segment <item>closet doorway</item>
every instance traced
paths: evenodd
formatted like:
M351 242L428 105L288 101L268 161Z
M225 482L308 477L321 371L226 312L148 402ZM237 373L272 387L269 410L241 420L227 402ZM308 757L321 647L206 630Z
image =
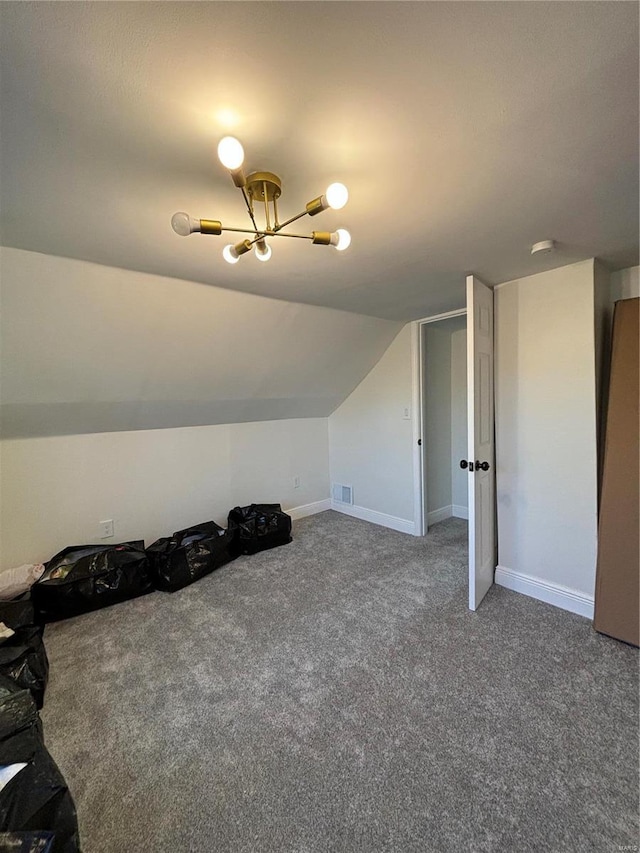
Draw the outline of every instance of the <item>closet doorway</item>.
M443 317L421 322L419 327L420 417L421 424L422 534L426 534L430 526L451 517L468 519L468 474L460 468L460 460L467 458L467 326L466 311L462 310Z
M414 535L426 535L430 525L454 516L468 519L469 565L469 608L475 611L493 583L496 562L495 456L493 374L493 290L472 274L466 278L466 308L413 322L412 334L414 477ZM467 492L465 501L464 478Z

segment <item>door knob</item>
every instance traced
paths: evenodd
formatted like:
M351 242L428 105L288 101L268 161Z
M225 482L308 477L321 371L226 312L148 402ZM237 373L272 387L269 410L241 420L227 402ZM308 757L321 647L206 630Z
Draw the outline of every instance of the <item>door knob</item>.
M476 470L479 470L488 471L490 467L489 463L485 461L481 463L481 462L476 461Z
M461 460L459 464L461 469L467 469L468 465L468 464L467 460L463 459L464 460Z

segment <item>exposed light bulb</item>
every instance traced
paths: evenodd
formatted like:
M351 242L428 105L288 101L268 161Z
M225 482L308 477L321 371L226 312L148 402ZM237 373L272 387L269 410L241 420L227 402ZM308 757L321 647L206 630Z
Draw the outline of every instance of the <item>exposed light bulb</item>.
M234 245L230 244L223 249L223 256L226 261L231 264L235 264L238 260L240 256L252 250L253 246L252 242L246 239Z
M341 183L333 183L326 189L325 197L328 204L331 208L337 210L341 209L346 205L349 196L348 191L345 185Z
M338 251L342 251L348 248L351 243L351 234L345 229L339 229L331 235L331 243Z
M194 232L199 232L201 229L200 224L200 220L195 219L185 212L176 212L171 219L171 226L176 233L181 236L188 236Z
M244 161L244 151L242 145L235 137L228 136L219 141L217 152L221 163L228 169L232 171L239 169L242 165Z
M270 245L266 243L266 240L261 240L256 243L256 256L260 261L265 262L270 259L272 254L272 250Z
M230 264L234 264L238 262L239 258L238 252L233 244L229 244L224 247L222 254L224 259Z

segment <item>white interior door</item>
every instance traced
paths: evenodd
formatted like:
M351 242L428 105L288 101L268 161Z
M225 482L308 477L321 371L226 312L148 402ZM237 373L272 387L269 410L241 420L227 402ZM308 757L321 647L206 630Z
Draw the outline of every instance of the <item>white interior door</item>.
M495 560L495 467L494 436L493 291L470 274L467 278L467 358L468 380L468 456L469 562L469 608L475 611L494 581Z

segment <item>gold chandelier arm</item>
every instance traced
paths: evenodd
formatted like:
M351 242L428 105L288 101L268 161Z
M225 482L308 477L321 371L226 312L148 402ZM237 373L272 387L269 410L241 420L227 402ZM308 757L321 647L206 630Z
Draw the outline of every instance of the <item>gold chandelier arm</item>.
M277 228L273 228L275 232L279 232L283 228L306 215L307 215L307 210L305 210L300 213L292 217L281 224Z
M255 230L255 233L258 233L257 223L256 223L253 211L252 205L247 194L245 187L241 187L242 194L246 205L247 209L249 215Z
M222 230L224 232L234 232L239 233L254 234L264 236L266 232L260 231L257 229L248 229L228 227L223 227Z
M279 236L310 240L314 239L312 235L303 235L288 233L284 233L280 231L273 230L255 230L229 227L222 227L221 231L226 232L230 232L252 234L256 235L256 240L251 242L254 242L265 237Z
M266 236L280 236L285 237L302 239L309 240L313 240L313 236L309 235L302 235L287 233L279 233L271 231L264 234L258 234L254 239L250 241L252 245L262 240Z
M311 240L313 239L312 235L303 235L273 231L265 236L278 236L294 238L302 239Z
M263 193L264 197L265 217L266 226L267 230L271 230L270 216L269 211L269 203L267 187L267 183L263 181Z

